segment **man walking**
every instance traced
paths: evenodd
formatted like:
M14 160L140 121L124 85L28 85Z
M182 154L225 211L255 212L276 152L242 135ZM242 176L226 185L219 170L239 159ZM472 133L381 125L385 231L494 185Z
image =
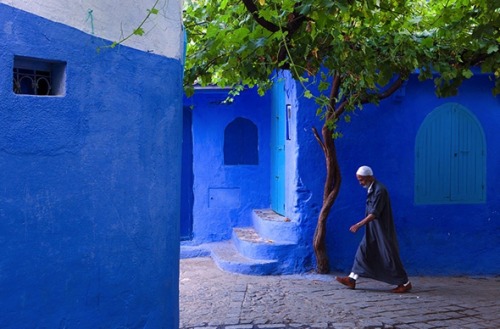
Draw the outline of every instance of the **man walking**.
M359 222L351 226L349 230L355 234L362 225L366 227L364 236L357 250L351 273L348 277L336 277L337 281L350 288L355 289L357 277L364 277L373 279L398 286L391 291L395 293L405 293L411 290L412 286L409 280L400 258L399 249L393 218L389 195L384 185L377 181L373 175L372 169L367 166L361 166L356 173L356 177L361 185L368 191L366 203L365 217Z

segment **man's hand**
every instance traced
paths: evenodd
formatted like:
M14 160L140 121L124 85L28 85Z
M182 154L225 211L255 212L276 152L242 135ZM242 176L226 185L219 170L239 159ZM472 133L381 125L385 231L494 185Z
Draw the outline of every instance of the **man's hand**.
M355 233L363 226L368 223L376 219L375 215L371 214L368 214L366 217L359 222L351 226L349 230L351 231L349 232Z
M357 224L352 225L349 230L351 231L349 232L356 233L361 226L359 223L355 223Z

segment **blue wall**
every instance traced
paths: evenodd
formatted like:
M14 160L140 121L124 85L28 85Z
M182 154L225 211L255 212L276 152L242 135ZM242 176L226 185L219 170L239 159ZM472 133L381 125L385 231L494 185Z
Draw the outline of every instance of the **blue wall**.
M344 136L336 142L343 180L340 194L333 208L328 222L327 245L332 271L349 272L362 232L352 235L347 229L363 217L366 192L355 179L355 172L360 165L371 165L375 172L375 176L388 187L392 200L402 257L410 275L488 275L500 273L500 206L499 185L495 183L500 181L500 154L496 132L500 122L500 100L491 95L492 82L484 74L464 83L458 96L442 99L435 97L433 82L419 82L416 76L412 76L405 88L376 107L371 105L355 112L350 123L341 122L339 127ZM269 208L269 134L270 94L260 98L254 90L247 90L230 105L219 104L227 95L222 90L198 90L194 97L186 102L193 106L193 171L194 177L193 238L192 243L197 244L230 239L232 228L250 226L249 215L252 209ZM418 130L430 112L446 103L457 103L466 108L476 117L484 132L487 147L486 172L486 202L473 204L415 205L415 143ZM321 205L325 172L324 156L312 132L312 127L321 128L322 122L315 116L317 105L301 96L304 90L287 76L285 103L291 106L292 114L289 118L290 135L285 145L286 153L285 216L299 224L301 230L297 258L302 259L304 250L313 255L312 239ZM223 158L224 128L238 117L250 119L259 127L259 166L225 166ZM298 271L306 271L312 268L304 268Z
M439 275L484 274L500 274L500 170L500 148L497 134L500 123L500 99L491 95L492 83L487 76L480 75L464 83L458 96L442 99L435 97L432 81L420 83L414 75L406 86L404 95L394 96L382 102L379 107L368 106L352 115L352 123L342 123L340 127L344 137L337 141L338 153L343 179L340 194L330 216L328 226L328 248L332 269L346 272L350 270L355 252L363 233L351 234L347 228L364 217L365 190L360 187L355 177L355 171L361 165L371 165L376 177L386 185L391 195L403 261L410 275L429 274ZM487 202L480 204L416 205L414 201L415 151L415 139L419 128L428 113L439 106L449 102L461 104L476 116L484 131L487 145L486 192ZM302 98L296 98L297 146L299 152L297 163L302 188L297 188L303 195L298 194L297 202L306 234L311 237L321 202L325 169L323 155L311 132L311 125L321 126L308 116L314 116L315 104Z
M0 328L178 328L178 293L180 164L182 119L181 62L123 47L96 52L105 42L73 29L0 4L0 183ZM13 94L12 89L13 56L25 56L66 62L66 94L61 96L39 97Z
M270 96L259 97L254 90L246 90L230 104L220 104L227 96L227 91L219 89L197 89L194 96L186 100L185 105L192 107L193 165L194 182L193 187L194 200L193 211L193 244L226 240L231 237L233 227L242 227L251 225L252 209L269 208L270 204L270 160L269 156L270 130ZM224 165L224 133L227 126L237 118L246 119L256 126L258 138L258 164Z

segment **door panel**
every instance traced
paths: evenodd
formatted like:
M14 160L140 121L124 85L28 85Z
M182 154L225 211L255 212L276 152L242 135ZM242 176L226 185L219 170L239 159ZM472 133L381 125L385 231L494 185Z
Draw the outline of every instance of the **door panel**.
M271 208L278 214L284 215L285 211L285 146L286 124L286 114L284 82L279 80L274 83L272 90L271 133Z
M193 214L193 202L194 198L193 193L193 171L192 166L193 162L192 135L191 129L192 125L192 115L190 107L184 107L183 112L183 130L182 153L181 193L181 207L180 230L180 240L188 240L192 239Z
M435 203L439 204L452 203L477 203L485 201L485 190L486 146L482 127L475 117L463 106L453 103L449 103L441 106L430 113L423 122L417 134L415 152L415 201L419 204Z

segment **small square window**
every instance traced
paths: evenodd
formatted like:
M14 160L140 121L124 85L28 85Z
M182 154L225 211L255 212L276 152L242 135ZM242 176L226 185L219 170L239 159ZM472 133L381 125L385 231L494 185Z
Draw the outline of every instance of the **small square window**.
M16 94L46 96L65 95L65 72L66 64L65 62L31 58L19 56L14 56L13 81L13 92Z

